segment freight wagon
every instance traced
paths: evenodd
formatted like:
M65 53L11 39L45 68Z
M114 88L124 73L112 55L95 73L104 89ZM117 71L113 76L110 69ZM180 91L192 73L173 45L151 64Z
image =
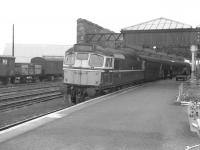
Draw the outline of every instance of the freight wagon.
M15 57L11 56L8 56L0 55L0 80L3 84L7 84L8 83L10 78L14 77L15 61Z
M1 55L0 58L0 82L3 84L13 83L13 84L18 82L19 83L34 82L37 80L52 80L57 77L63 77L63 57L54 56L48 57L36 57L31 59L31 63L15 63L15 57Z
M31 63L33 64L42 66L42 70L40 75L39 78L41 80L47 79L51 80L55 80L53 79L57 77L62 77L63 75L63 67L62 69L63 63L63 57L47 56L43 57L35 57L31 59Z
M40 74L41 76L42 71L42 67L41 65L37 65L30 63L15 63L15 77L14 81L17 81L21 83L30 82L34 82L39 79Z

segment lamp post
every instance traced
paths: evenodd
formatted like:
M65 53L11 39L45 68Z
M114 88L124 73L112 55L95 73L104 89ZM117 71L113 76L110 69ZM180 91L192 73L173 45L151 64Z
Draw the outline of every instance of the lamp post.
M195 57L196 55L195 54L197 50L197 46L195 45L191 45L190 48L190 50L192 54L192 68L191 79L194 80L195 76L194 77L195 69L196 60Z

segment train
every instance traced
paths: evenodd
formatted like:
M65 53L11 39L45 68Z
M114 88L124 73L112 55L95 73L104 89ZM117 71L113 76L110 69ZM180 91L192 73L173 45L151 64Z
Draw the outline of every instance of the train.
M160 79L165 79L170 76L171 78L181 73L184 68L190 69L190 64L185 62L170 60L160 59L155 57L153 58L146 55L140 55L132 48L122 48L118 49L106 48L98 45L92 44L86 44L76 44L65 53L63 65L64 76L63 83L63 88L64 98L67 103L75 104L84 101L85 97L92 97L99 94L114 90L119 89L126 85L135 84L152 81Z
M23 83L40 81L47 80L53 80L58 77L63 77L63 57L51 56L35 57L31 59L30 63L16 63L15 61L15 57L11 56L0 55L0 79L1 83L5 85L9 83L13 83L11 84L18 83Z

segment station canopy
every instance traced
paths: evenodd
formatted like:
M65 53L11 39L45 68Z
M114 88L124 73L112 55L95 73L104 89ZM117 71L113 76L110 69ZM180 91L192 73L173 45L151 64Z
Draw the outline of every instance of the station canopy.
M187 24L186 24L176 21L169 19L167 19L162 17L160 18L145 22L132 26L122 29L122 30L126 31L124 30L154 30L171 29L185 29L192 28L192 26Z
M178 57L183 57L187 59L191 59L191 55L190 48L191 45L197 45L199 50L200 48L200 25L194 28L190 25L177 21L161 17L159 18L148 21L142 23L127 27L122 29L120 33L92 33L86 34L85 38L87 43L94 43L109 47L110 45L115 48L119 47L140 46L144 48L148 48L152 49L157 52L160 52L172 55L176 55ZM200 50L196 53L198 54L200 58Z
M200 50L199 52L200 44L200 25L196 26L196 28L194 28L190 25L177 21L161 17L162 18L159 18L148 21L138 24L124 28L120 31L124 34L124 37L126 45L128 45L133 44L151 48L156 47L156 50L164 52L168 54L175 54L175 55L184 57L188 59L191 59L191 55L190 48L191 45L198 45L198 49L197 53L199 58L200 56Z

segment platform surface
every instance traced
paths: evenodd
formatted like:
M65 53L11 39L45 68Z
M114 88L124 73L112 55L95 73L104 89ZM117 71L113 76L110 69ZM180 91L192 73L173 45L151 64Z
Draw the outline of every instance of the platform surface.
M21 134L17 136L0 143L0 150L183 150L186 145L194 145L200 142L198 136L190 132L187 116L184 106L179 106L174 104L178 90L178 86L180 83L173 80L164 80L150 83L138 88L129 90L122 94L118 94L95 104L87 106L70 114L67 110L62 112L60 116L54 116L55 120L47 121L42 120L38 122L34 122L34 128L30 129L24 129L28 127L23 127L15 130L20 130ZM35 124L39 124L43 122L42 126L38 126ZM27 130L26 132L22 130Z

